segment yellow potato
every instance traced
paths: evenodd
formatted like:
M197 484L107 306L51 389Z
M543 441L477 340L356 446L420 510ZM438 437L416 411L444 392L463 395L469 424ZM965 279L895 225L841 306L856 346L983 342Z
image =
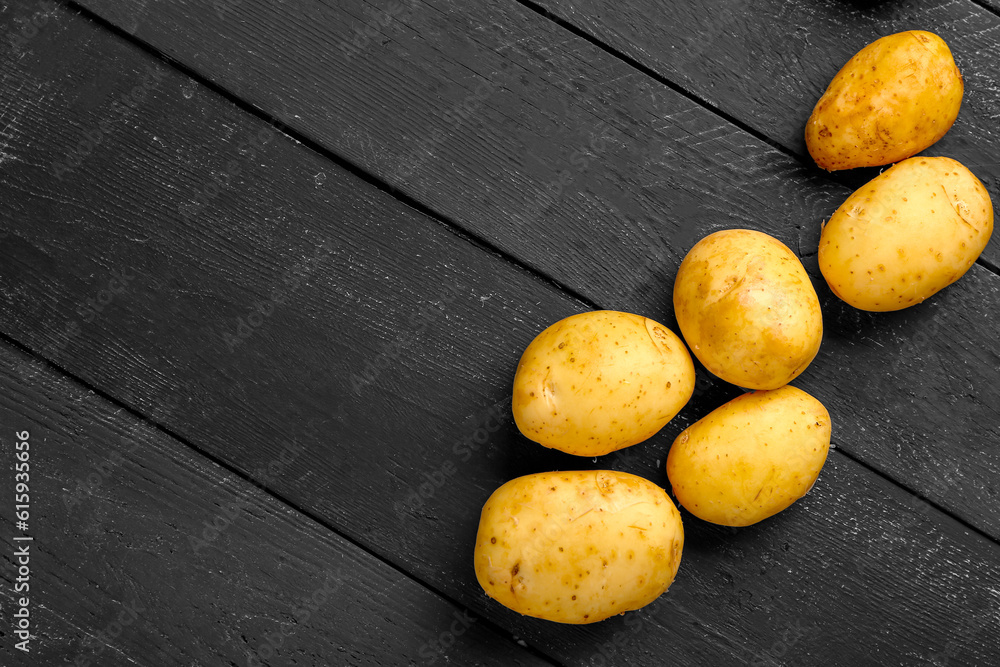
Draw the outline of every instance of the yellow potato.
M704 238L693 247L682 262L675 281L673 299L675 312L681 332L694 354L709 371L728 382L751 389L772 389L785 385L800 374L818 353L823 333L821 309L813 285L797 257L777 239L756 231L735 229L717 232Z
M514 379L512 409L516 425L526 437L547 447L582 456L598 456L644 441L656 433L683 408L693 393L695 374L692 360L682 341L665 326L642 316L613 311L594 311L568 317L548 327L531 342L522 355Z
M838 72L816 105L806 125L805 137L808 150L819 167L830 171L859 167L884 165L912 156L941 139L951 127L958 115L964 91L963 80L946 43L935 34L923 31L908 31L883 37L863 48Z
M942 157L914 157L895 165L853 193L836 211L822 231L818 259L820 268L832 291L851 306L868 311L898 310L920 302L959 279L971 266L989 241L993 228L993 207L987 190L971 172L957 161Z
M683 550L683 531L680 514L663 489L639 476L613 471L543 472L514 479L493 492L482 510L474 556L476 577L488 595L507 607L522 614L558 622L576 624L591 623L647 605L668 589L676 574Z
M667 472L675 495L682 506L696 516L706 521L727 526L748 526L782 511L808 492L814 484L827 457L831 435L831 424L828 412L818 400L797 388L786 386L779 389L744 394L715 410L682 432L673 443L667 459Z

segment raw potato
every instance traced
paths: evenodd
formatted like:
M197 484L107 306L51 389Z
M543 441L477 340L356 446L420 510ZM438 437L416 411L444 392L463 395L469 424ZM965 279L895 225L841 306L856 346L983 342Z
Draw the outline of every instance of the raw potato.
M545 446L572 454L591 457L605 454L644 441L656 433L683 408L693 393L695 376L692 359L680 338L663 325L641 316L613 311L594 311L568 317L548 327L531 342L521 357L514 379L512 409L516 425L526 437Z
M674 442L667 458L667 472L675 495L682 506L696 516L706 521L727 526L747 526L767 518L785 509L811 489L827 457L831 435L831 424L828 412L818 400L797 388L786 386L779 389L745 394L723 405L682 432Z
M479 583L490 597L518 613L558 622L576 624L591 623L647 605L668 589L676 574L683 550L683 531L680 514L663 489L639 476L613 471L543 472L514 479L495 491L482 509L474 556L475 570Z
M772 389L785 385L799 375L817 354L823 336L822 316L817 295L799 259L780 241L760 232L736 229L717 232L704 238L693 247L682 262L675 281L673 299L675 312L681 332L694 354L709 371L728 382L751 389Z
M951 127L958 115L964 91L963 80L946 43L935 34L923 31L907 31L878 39L861 50L838 72L817 104L807 123L805 135L808 150L818 166L829 171L889 164L912 156L941 139Z
M898 310L920 302L959 279L971 266L989 241L993 228L993 207L987 190L971 172L957 161L942 157L915 157L896 164L852 194L834 214L822 230L818 257L820 268L832 291L851 306L868 311Z

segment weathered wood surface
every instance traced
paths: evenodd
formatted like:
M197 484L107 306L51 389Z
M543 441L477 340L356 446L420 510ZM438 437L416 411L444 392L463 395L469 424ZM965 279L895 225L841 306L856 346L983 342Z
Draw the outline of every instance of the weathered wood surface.
M552 664L496 633L482 619L453 604L252 483L224 469L156 427L72 381L57 370L0 342L0 422L5 453L16 431L29 431L31 510L30 610L36 635L28 658L13 648L7 627L0 643L3 665L221 665L304 664L375 665L444 662L536 666ZM13 556L5 549L0 594L8 623L14 603ZM285 439L275 466L275 476L299 457L305 444ZM14 523L4 507L5 526Z
M683 0L671 3L669 12L652 0L630 0L609 11L601 0L540 0L535 4L555 19L562 21L746 126L812 164L806 150L803 133L808 116L832 77L861 48L882 36L910 29L928 30L941 36L949 45L966 83L960 118L944 138L925 152L930 155L945 155L961 161L982 179L995 201L1000 200L1000 133L998 127L1000 92L995 66L1000 59L1000 5L961 0L945 3L895 2L847 3L837 0L793 4L779 0ZM877 170L858 170L838 176L847 183L870 178ZM1000 243L993 242L983 256L995 267L1000 264Z
M266 125L87 21L66 15L57 18L58 34L40 33L23 56L9 63L1 94L16 104L4 172L0 315L4 334L161 425L197 450L215 457L456 602L508 629L561 664L661 664L664 660L748 663L771 658L793 664L865 661L874 653L887 665L945 657L987 663L1000 653L998 642L997 545L835 451L814 492L792 510L754 529L730 532L687 518L687 546L679 580L670 593L644 612L593 626L567 627L521 618L484 599L475 582L469 554L481 504L496 486L517 474L548 469L601 466L636 472L664 485L663 458L675 433L733 390L702 384L698 398L682 416L651 442L591 463L542 450L515 435L504 404L517 355L534 334L554 319L588 307L546 282L414 211L314 152L268 130ZM51 170L75 139L108 117L112 100L146 81L156 81L129 117L116 120L98 147L60 180ZM287 438L305 444L305 452L275 474L267 472ZM37 367L17 370L25 382L35 382ZM254 137L267 138L264 151L243 144Z
M814 255L821 221L848 195L851 189L759 139L565 29L512 2L477 6L446 2L390 4L378 11L360 3L296 7L280 2L234 4L219 12L194 3L148 2L140 13L116 3L88 0L84 5L316 142L436 211L443 219L477 235L601 307L637 312L672 323L669 290L680 259L697 237L723 227L751 227L776 235L805 258L823 301L827 330L821 354L796 384L823 400L833 412L836 442L849 454L995 537L1000 536L1000 463L992 452L1000 437L1000 358L992 316L1000 306L1000 277L977 264L961 282L904 314L874 315L852 310L833 297L818 272ZM354 39L367 24L383 37ZM948 137L968 136L958 127Z

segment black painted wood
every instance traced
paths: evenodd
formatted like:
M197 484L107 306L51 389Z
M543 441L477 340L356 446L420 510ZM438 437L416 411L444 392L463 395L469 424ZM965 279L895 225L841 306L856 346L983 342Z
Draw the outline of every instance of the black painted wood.
M947 42L965 79L965 93L959 118L946 137L924 152L929 155L943 155L962 161L985 183L995 202L1000 202L1000 135L995 131L1000 94L994 67L1000 56L1000 3L963 0L946 3L918 2L845 2L838 0L794 4L777 0L686 0L671 3L669 12L652 0L633 0L615 5L613 12L602 0L529 0L536 7L650 71L800 157L807 164L812 165L803 137L806 120L833 76L856 52L879 37L911 29L934 31ZM876 168L840 173L838 180L857 185L874 176ZM982 256L994 268L1000 264L1000 243L992 242Z
M5 453L10 454L15 431L30 433L31 545L30 609L37 637L31 640L29 657L14 649L10 635L10 614L14 604L13 555L5 549L0 591L5 619L0 651L4 665L231 665L298 664L369 665L459 662L502 666L551 664L497 634L477 616L449 602L249 482L225 470L162 431L72 381L48 365L0 342L0 422ZM304 444L286 440L276 466L279 471L298 459ZM14 523L9 506L2 509L5 525ZM3 490L12 491L6 463Z
M686 517L688 540L680 579L669 594L639 614L592 626L567 627L519 617L485 599L472 574L470 552L480 505L495 487L515 475L538 470L604 466L635 472L666 485L662 459L674 434L732 391L703 381L692 407L651 442L594 462L543 451L514 434L505 403L518 353L538 330L553 319L586 308L551 285L481 248L293 142L86 21L63 15L59 35L39 34L30 53L11 63L2 93L17 102L12 161L3 166L5 237L0 245L0 320L3 333L170 429L192 447L219 458L426 584L498 623L564 664L750 663L773 657L794 665L867 660L874 653L886 664L907 664L946 651L962 660L988 662L999 654L996 608L997 546L835 451L811 496L783 515L748 531L725 531ZM149 78L157 82L129 118L114 126L78 168L58 179L49 170L75 138L101 123L113 100ZM283 469L269 471L287 438L303 443L305 451ZM31 365L16 371L26 383L35 382L37 369ZM242 144L253 137L268 138L263 151ZM195 210L186 207L198 193L206 200Z
M762 141L564 29L513 2L481 7L449 2L392 4L382 12L362 3L298 6L281 3L241 3L218 13L192 3L147 2L140 15L117 3L88 0L85 5L307 136L430 207L456 225L489 240L538 271L555 278L602 307L638 312L672 323L669 292L679 259L700 235L725 227L751 227L777 235L805 258L823 301L827 330L823 349L797 384L825 401L839 426L833 436L845 451L995 537L1000 536L1000 468L991 446L1000 439L1000 364L992 315L1000 306L1000 277L977 265L962 281L918 307L896 314L872 315L848 308L831 294L817 271L814 255L821 223L851 190ZM382 37L365 40L352 31L373 24ZM703 17L690 31L705 31ZM551 195L538 194L552 183Z

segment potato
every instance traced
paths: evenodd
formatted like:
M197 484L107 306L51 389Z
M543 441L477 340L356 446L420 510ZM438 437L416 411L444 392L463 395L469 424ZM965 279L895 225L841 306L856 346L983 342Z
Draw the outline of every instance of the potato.
M576 624L591 623L647 605L668 589L675 576L681 559L684 538L680 514L663 489L641 477L616 471L574 471L531 474L508 482L491 494L482 511L474 554L475 573L480 584L489 596L518 613L557 622Z
M816 105L806 125L805 137L808 150L818 166L829 171L888 164L912 156L941 139L953 124L959 112L964 90L963 79L945 42L935 34L923 31L907 31L878 39L861 50L838 72Z
M693 247L682 262L676 277L673 294L675 312L681 332L694 354L710 372L728 382L751 389L772 389L785 385L799 375L818 353L823 333L822 316L817 295L799 259L781 242L763 233L750 230L735 229L717 232L704 238Z
M644 441L653 435L681 410L693 393L695 378L693 362L682 341L665 326L641 316L613 311L593 311L568 317L546 328L526 348L517 367L513 386L512 409L516 425L526 437L547 447L582 456L598 456Z
M712 523L730 526L748 526L782 511L808 492L814 484L827 457L831 435L831 422L827 410L817 399L791 385L774 390L754 392L742 395L715 410L682 432L671 446L666 465L673 492L682 506L696 516Z
M920 302L959 279L970 268L989 241L993 228L993 208L988 192L979 180L959 162L945 157L914 157L893 166L852 194L837 210L822 230L818 258L820 268L832 291L851 306L868 311L898 310Z

